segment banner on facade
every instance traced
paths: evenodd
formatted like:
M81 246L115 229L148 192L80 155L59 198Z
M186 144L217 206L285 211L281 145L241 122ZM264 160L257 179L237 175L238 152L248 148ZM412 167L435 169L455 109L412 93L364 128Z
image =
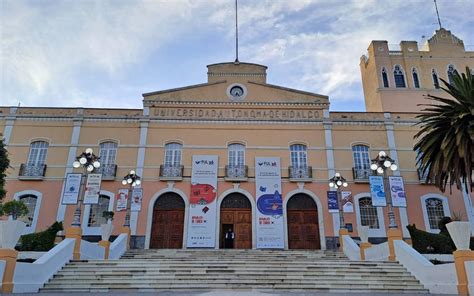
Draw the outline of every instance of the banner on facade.
M392 205L395 207L405 207L407 206L406 201L406 193L404 189L404 185L403 178L398 176L390 176L389 179L390 192L392 201Z
M217 186L218 158L216 155L194 155L192 163L191 191L187 238L187 248L200 248L198 247L210 248L215 247L216 220L217 204Z
M131 207L131 211L141 211L142 200L143 196L143 189L141 188L134 188L132 192Z
M338 213L339 211L339 207L338 200L337 191L327 191L327 196L329 213Z
M345 213L353 213L354 211L353 200L352 193L349 191L342 191L341 193L342 197L343 211Z
M77 204L79 196L82 176L82 174L78 173L68 173L66 177L66 179L62 196L62 204L66 205L69 204Z
M83 204L98 204L99 200L101 182L102 174L88 174L85 188Z
M384 181L382 176L369 176L370 189L371 193L372 201L372 205L377 207L378 206L386 206L386 200L384 186Z
M280 159L277 157L257 157L255 167L257 210L257 223L256 227L257 243L257 248L284 248L284 234L282 197L281 192L281 172Z
M122 188L123 189L119 189L116 198L116 212L126 211L127 207L128 195L128 189Z

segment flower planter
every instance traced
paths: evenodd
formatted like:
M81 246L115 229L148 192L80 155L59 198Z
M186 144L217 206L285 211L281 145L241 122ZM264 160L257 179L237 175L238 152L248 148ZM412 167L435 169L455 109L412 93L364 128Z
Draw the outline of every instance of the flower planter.
M364 226L358 225L357 230L358 228L358 233L361 240L361 242L366 243L368 242L369 234L369 226Z
M457 250L469 250L470 239L471 231L471 227L469 222L464 222L455 221L448 223L446 226L451 237L456 246Z
M101 239L104 241L109 241L109 239L113 231L113 227L114 228L113 224L108 223L106 224L101 224Z
M6 221L0 221L0 249L13 249L16 245L26 226L24 222L16 220L10 220Z

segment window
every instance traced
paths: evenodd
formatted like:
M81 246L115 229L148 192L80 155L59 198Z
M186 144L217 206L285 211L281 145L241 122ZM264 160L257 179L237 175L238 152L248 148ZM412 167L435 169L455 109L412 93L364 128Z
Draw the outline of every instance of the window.
M49 144L47 142L43 141L34 141L36 142L32 142L30 146L30 150L27 164L30 166L40 166L45 164L46 160L47 152Z
M245 146L241 144L230 144L228 147L228 165L231 166L241 166L245 165Z
M365 145L353 145L352 148L354 163L355 168L358 169L370 169L369 147Z
M438 77L436 70L432 69L432 76L433 82L435 89L439 89L440 87Z
M388 88L389 86L389 82L387 73L385 67L383 67L382 70L382 74L383 86L384 88Z
M359 199L359 200L360 221L362 226L368 226L372 229L378 229L379 227L379 221L378 217L377 208L372 205L372 199L369 197L364 197Z
M110 197L104 195L100 195L98 204L94 204L90 205L90 210L88 222L88 227L98 227L102 224L106 224L107 220L103 217L102 213L109 210Z
M448 65L447 71L447 75L449 84L451 84L451 86L454 82L454 75L455 71L456 71L454 66L452 65Z
M115 164L117 151L117 143L113 142L104 142L100 144L100 151L99 153L101 165L111 165Z
M398 65L397 64L394 68L393 75L394 73L395 86L398 88L404 88L406 87L404 75L402 70L400 66Z
M438 224L439 220L444 217L444 213L443 202L441 199L435 198L429 198L425 200L425 202L426 210L430 229L439 229Z
M420 88L419 79L417 71L414 67L412 70L412 74L413 80L414 88Z
M165 166L179 166L181 165L182 145L178 143L169 143L165 145Z
M290 151L291 163L292 167L296 167L303 168L307 167L307 149L305 145L300 144L290 145Z
M19 201L21 201L25 204L28 209L28 214L17 218L19 221L23 221L26 225L27 227L31 227L33 223L33 220L35 215L35 211L37 203L37 197L33 195L22 195L24 196L20 196Z

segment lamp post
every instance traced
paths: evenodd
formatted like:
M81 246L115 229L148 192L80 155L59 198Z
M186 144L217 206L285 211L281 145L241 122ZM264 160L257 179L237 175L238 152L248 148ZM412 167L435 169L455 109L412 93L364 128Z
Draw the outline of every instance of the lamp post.
M80 227L81 225L80 218L81 220L81 207L83 199L85 192L85 185L88 174L92 172L101 165L99 161L100 157L96 156L91 148L87 148L84 152L80 154L72 164L74 168L78 168L82 166L84 171L81 177L81 191L79 197L78 203L75 211L73 221L71 225L74 227Z
M341 187L347 187L348 185L345 178L340 175L342 174L338 173L335 173L334 177L332 177L329 181L329 187L334 188L337 190L337 194L339 205L340 226L340 229L345 229L345 225L344 220L343 213L342 194L340 190Z
M372 160L371 169L379 174L383 174L383 180L387 202L388 208L389 228L387 232L388 243L389 249L389 261L395 261L396 259L394 240L403 240L402 232L398 227L395 218L388 180L387 173L388 169L389 169L395 172L398 168L394 160L387 155L384 151L380 151L377 157Z
M131 205L131 201L133 189L133 187L137 186L141 184L141 177L137 175L135 171L133 170L132 170L123 178L122 183L124 185L129 185L128 191L128 195L126 211L125 221L124 221L122 233L126 233L128 235L127 242L127 247L129 247L130 243L130 238L131 234L130 225Z

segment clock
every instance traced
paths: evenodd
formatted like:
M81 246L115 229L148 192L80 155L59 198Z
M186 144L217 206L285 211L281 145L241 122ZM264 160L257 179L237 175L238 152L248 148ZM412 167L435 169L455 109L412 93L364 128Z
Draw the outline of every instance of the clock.
M239 97L243 96L244 92L243 88L239 86L233 86L230 90L230 92L231 96L235 97Z
M227 87L227 95L231 101L240 101L244 100L247 94L247 90L245 86L241 84L232 84Z

